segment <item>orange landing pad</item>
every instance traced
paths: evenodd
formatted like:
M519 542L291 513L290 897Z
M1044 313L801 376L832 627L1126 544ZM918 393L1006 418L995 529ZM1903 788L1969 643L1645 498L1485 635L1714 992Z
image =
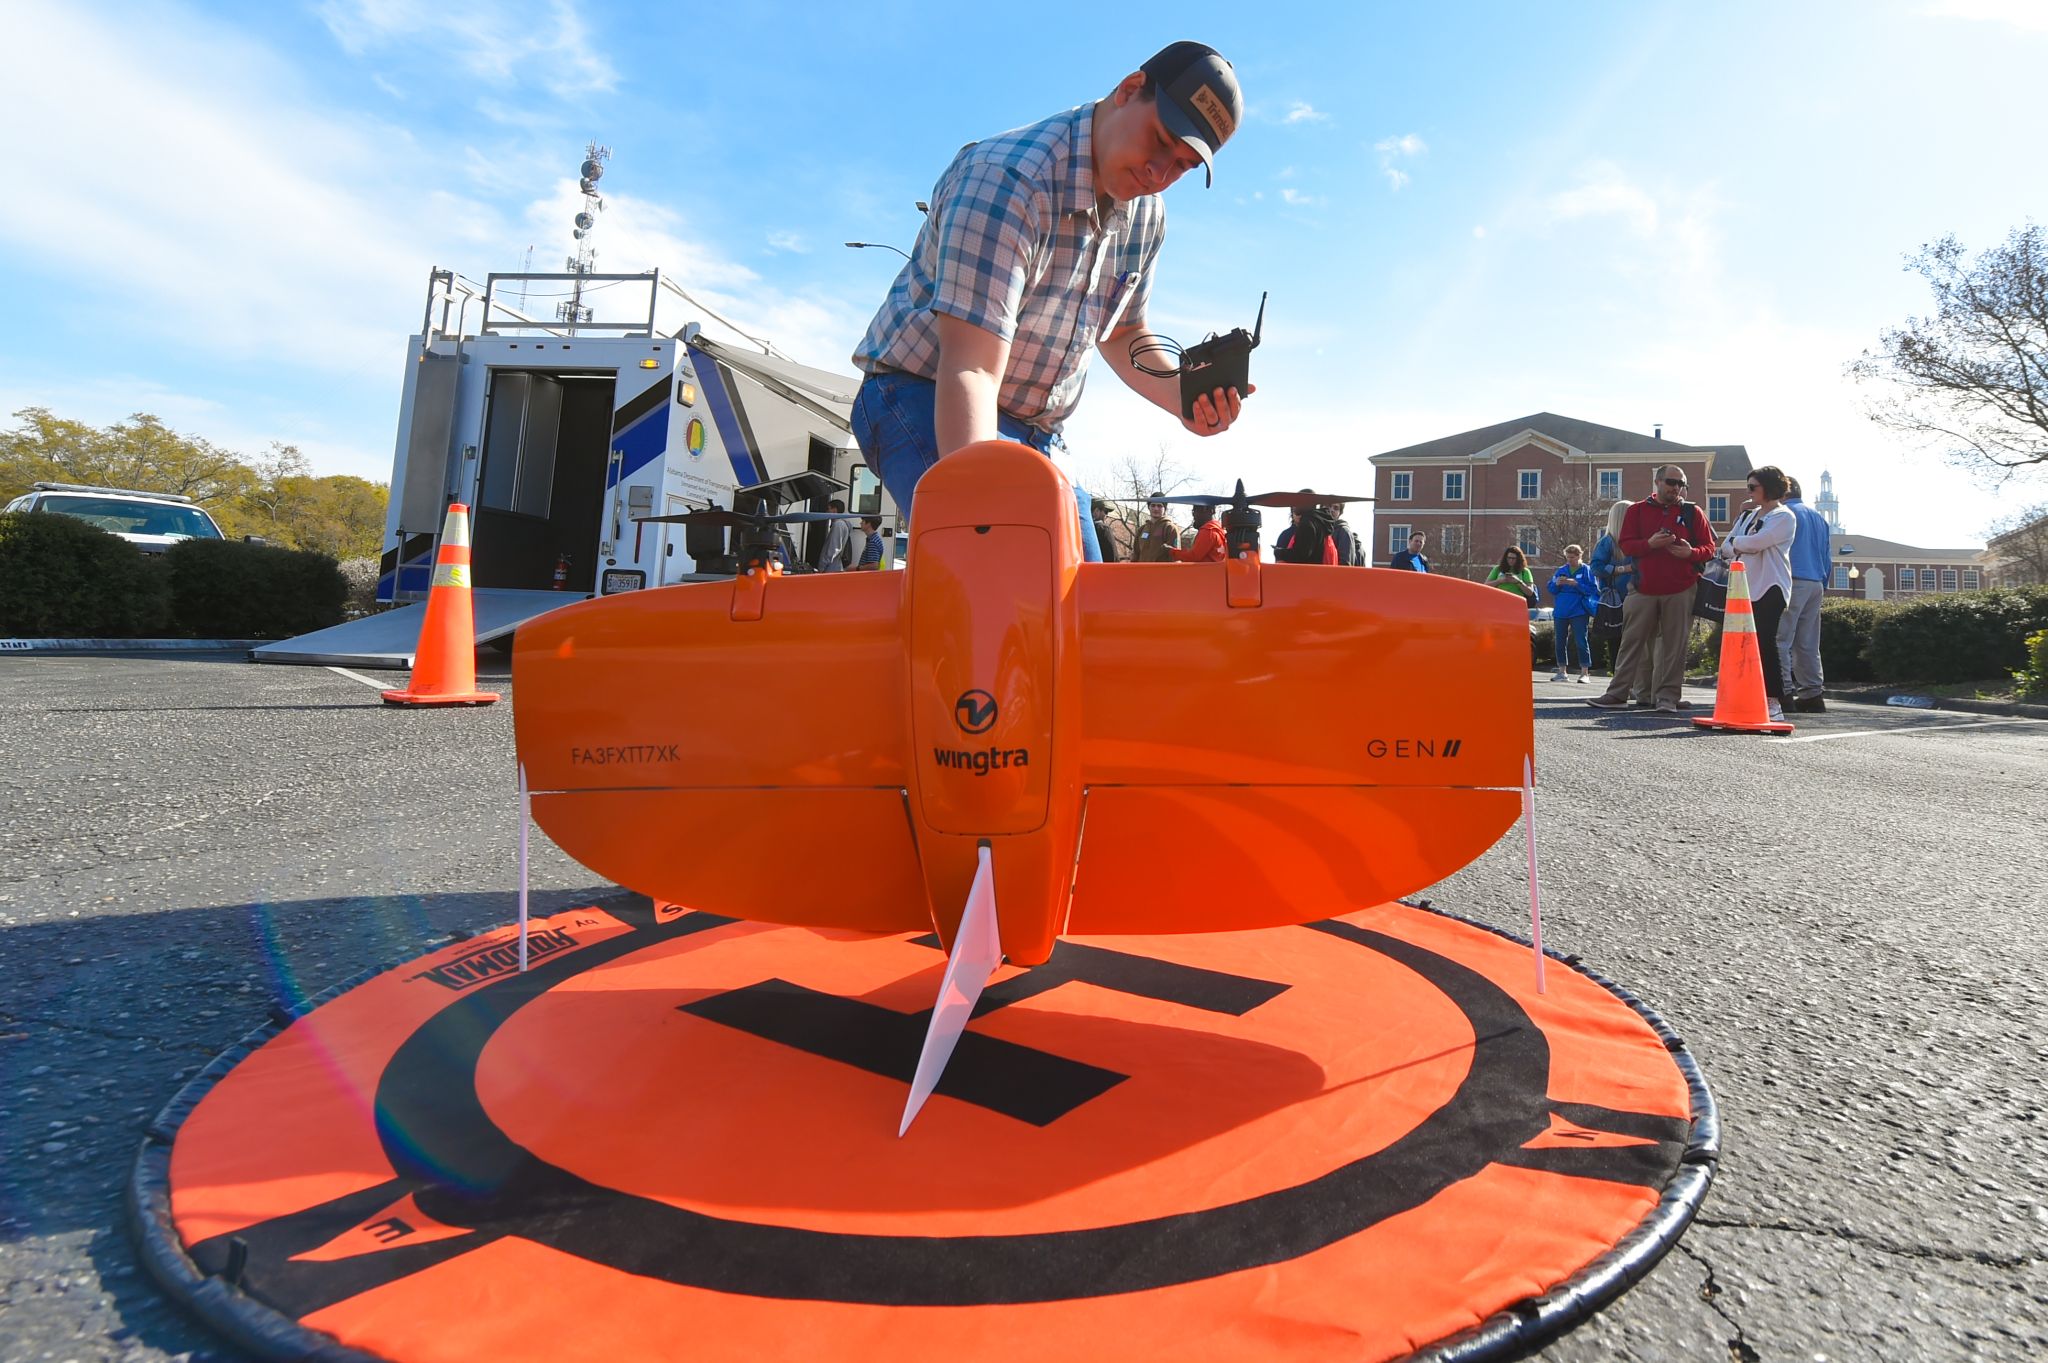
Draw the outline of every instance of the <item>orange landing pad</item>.
M1676 1240L1704 1192L1719 1150L1711 1099L1683 1045L1638 1001L1554 959L1540 996L1526 944L1436 912L1395 903L1306 926L1203 935L1063 940L1046 966L997 972L932 1099L904 1139L894 1135L945 960L933 940L739 923L624 896L535 923L526 975L503 928L371 977L226 1054L168 1108L141 1155L134 1184L136 1226L153 1272L215 1327L263 1355L432 1360L693 1360L1388 1359L1451 1343L1461 1359L1513 1353L1569 1326L1624 1289Z

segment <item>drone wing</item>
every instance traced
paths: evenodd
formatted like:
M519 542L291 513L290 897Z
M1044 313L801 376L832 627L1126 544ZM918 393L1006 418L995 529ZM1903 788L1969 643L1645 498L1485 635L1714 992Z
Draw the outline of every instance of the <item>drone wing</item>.
M516 745L533 793L534 819L569 856L632 889L693 908L756 920L874 931L930 930L932 919L905 803L909 738L899 618L905 573L832 573L779 584L775 610L749 610L750 581L691 584L592 600L551 612L522 626L516 637L513 676Z
M1084 564L1079 575L1084 822L1077 876L1066 932L1157 933L1247 928L1304 921L1414 893L1453 873L1490 847L1519 815L1523 758L1533 750L1528 621L1519 601L1480 585L1427 575L1295 565L1261 565L1257 607L1227 605L1225 575L1245 565L1205 564L1156 569Z

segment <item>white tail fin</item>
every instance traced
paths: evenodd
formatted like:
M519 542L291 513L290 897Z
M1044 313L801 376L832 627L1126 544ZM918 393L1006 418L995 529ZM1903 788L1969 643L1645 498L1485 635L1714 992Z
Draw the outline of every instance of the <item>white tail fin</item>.
M985 843L978 849L979 863L955 937L899 1129L899 1137L905 1134L938 1082L986 984L1002 960L997 920L990 848Z

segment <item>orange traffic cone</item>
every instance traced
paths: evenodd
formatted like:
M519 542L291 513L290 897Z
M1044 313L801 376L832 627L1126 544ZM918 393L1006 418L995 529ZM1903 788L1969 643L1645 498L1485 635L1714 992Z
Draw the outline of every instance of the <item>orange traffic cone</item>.
M409 689L382 691L385 704L434 706L490 704L500 698L498 694L476 691L474 618L470 590L470 544L466 505L456 502L448 507Z
M1715 708L1712 717L1695 717L1694 724L1706 728L1775 734L1792 733L1793 724L1770 720L1764 684L1761 653L1744 566L1739 562L1730 566Z

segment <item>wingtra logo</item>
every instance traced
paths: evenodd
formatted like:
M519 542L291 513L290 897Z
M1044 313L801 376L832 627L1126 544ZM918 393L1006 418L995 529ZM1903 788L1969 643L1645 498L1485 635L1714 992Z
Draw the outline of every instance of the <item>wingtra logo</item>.
M985 690L970 689L959 696L955 703L954 712L956 722L963 732L970 734L980 734L989 730L994 724L998 716L998 708L994 697Z

